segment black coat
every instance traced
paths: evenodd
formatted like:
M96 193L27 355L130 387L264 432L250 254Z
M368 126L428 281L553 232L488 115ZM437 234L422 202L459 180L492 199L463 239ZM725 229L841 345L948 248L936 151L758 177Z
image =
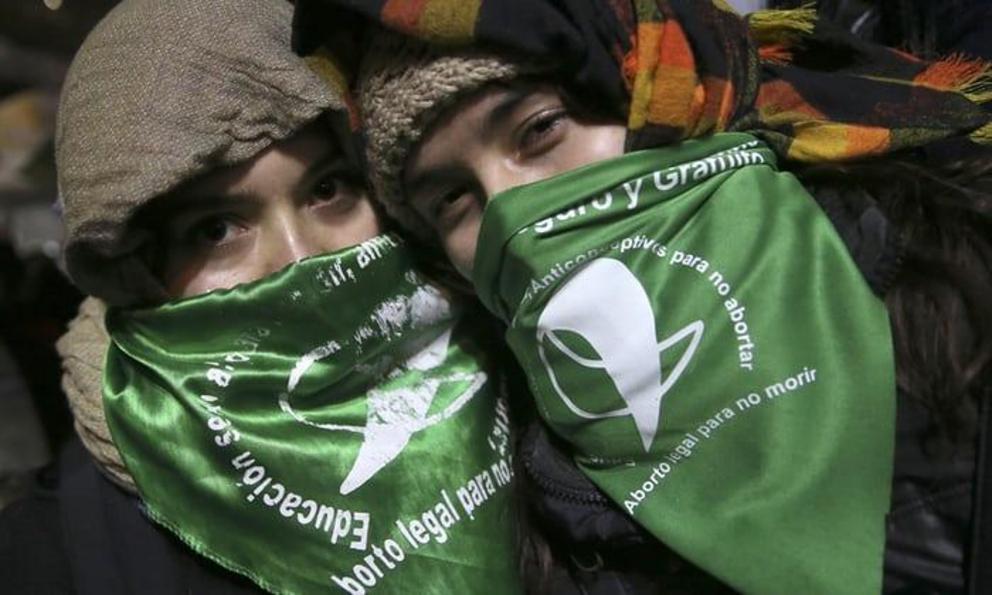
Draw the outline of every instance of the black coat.
M243 595L262 592L253 583L199 556L146 517L137 498L125 492L106 479L78 441L72 441L58 464L42 472L33 494L10 505L0 513L0 592L15 594L144 595Z
M533 528L552 551L554 564L547 583L536 589L536 593L603 595L655 593L700 595L733 592L667 549L633 522L619 507L610 501L571 463L571 459L537 421L524 435L519 453L523 490ZM883 592L893 594L980 593L969 586L969 573L976 487L975 436L965 436L956 446L934 439L929 412L903 395L897 397L896 447L891 506L887 519Z

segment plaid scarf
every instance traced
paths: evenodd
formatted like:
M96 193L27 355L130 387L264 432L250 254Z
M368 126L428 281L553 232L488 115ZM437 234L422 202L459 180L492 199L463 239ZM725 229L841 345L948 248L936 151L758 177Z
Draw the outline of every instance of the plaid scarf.
M446 45L484 45L543 62L581 98L627 120L629 149L657 146L721 131L750 131L762 137L783 157L807 162L848 160L917 147L945 138L968 135L973 142L992 144L992 123L980 104L992 99L992 80L988 63L954 56L933 63L859 39L818 18L815 10L761 11L743 19L721 0L590 0L561 3L547 0L297 0L296 49L307 54L328 39L338 46L359 29L355 24L374 22L423 40Z

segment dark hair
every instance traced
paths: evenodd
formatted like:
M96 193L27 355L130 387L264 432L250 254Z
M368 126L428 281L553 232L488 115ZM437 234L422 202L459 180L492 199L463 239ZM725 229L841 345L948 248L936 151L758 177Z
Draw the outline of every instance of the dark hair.
M945 165L930 165L917 154L903 154L850 164L808 165L794 167L794 172L814 194L833 189L841 198L867 194L895 227L903 245L902 262L885 297L891 320L896 361L897 384L900 391L930 409L935 429L952 438L961 424L974 423L978 401L988 396L992 356L992 220L992 159L975 149L970 156Z

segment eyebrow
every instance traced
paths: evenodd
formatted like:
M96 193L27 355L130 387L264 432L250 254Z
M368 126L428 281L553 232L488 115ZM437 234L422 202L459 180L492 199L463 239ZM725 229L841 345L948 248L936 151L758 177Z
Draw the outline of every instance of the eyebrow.
M224 208L259 202L263 199L260 194L250 190L231 193L220 192L214 193L189 193L179 192L168 198L161 206L161 214L167 216L174 216L175 213L189 209L198 210L210 210L216 208ZM293 189L298 190L313 182L315 178L337 163L349 165L347 158L336 146L332 146L309 165Z
M224 193L180 194L174 195L160 205L154 212L154 217L157 221L156 225L167 225L178 217L198 213L257 204L263 201L259 194L252 192L238 192L231 194Z
M495 132L498 126L511 116L516 109L529 97L533 94L533 89L514 87L510 87L505 93L498 102L488 113L483 121L480 133L487 138L492 136Z

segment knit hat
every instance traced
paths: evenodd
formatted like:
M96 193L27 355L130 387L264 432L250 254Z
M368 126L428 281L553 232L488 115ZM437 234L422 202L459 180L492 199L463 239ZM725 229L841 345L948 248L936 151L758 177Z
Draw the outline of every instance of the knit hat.
M374 194L384 205L388 213L409 231L421 237L428 235L422 222L404 201L401 178L409 153L446 108L490 83L509 80L537 69L534 65L519 63L506 57L471 48L446 48L429 44L382 29L374 34L361 66L358 83L358 97L367 136L366 151Z
M124 0L93 30L80 49L68 73L61 100L55 149L66 230L65 258L69 274L84 292L103 298L113 305L127 305L165 297L160 284L136 252L148 239L131 227L133 216L147 202L212 169L243 162L280 139L286 138L327 110L343 108L342 95L290 50L292 5L279 0Z
M992 123L984 106L991 100L992 67L986 62L955 55L932 63L861 40L817 15L816 9L758 11L743 19L723 0L663 0L611 1L510 0L386 2L379 0L296 0L298 15L321 15L321 19L298 17L296 46L303 53L367 27L385 27L439 48L449 56L460 56L470 48L499 48L500 55L512 55L547 65L547 72L601 112L627 119L627 150L657 147L725 131L746 131L759 136L787 160L818 163L857 160L919 147L944 139L967 137L977 144L992 145ZM366 114L369 126L377 128L375 140L396 153L382 163L375 162L385 147L369 150L381 180L396 179L397 161L406 158L411 142L394 131L392 122L377 122L383 111L395 110L406 118L426 112L437 114L438 95L452 101L443 86L478 87L477 77L429 77L419 72L399 75L411 60L379 50L373 64L395 59L393 78L413 78L438 85L436 90L391 82L389 92L376 85L379 107ZM405 128L421 135L427 118L410 119ZM418 71L430 65L413 63ZM431 107L424 109L408 96Z

